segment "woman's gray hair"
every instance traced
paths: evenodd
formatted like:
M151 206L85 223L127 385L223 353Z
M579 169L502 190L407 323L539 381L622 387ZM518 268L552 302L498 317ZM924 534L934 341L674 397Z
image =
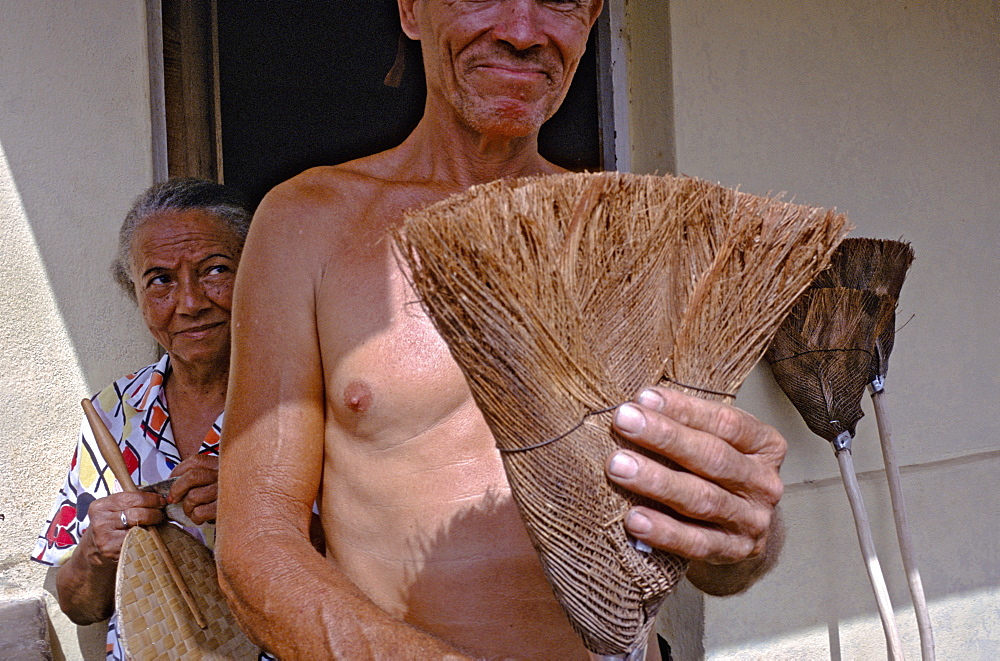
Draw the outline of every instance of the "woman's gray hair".
M252 214L241 195L233 189L211 181L194 178L174 178L150 187L135 200L120 229L117 254L111 266L112 277L133 301L137 300L131 273L133 240L136 230L151 217L164 212L200 209L212 214L225 224L233 233L242 248L248 232Z

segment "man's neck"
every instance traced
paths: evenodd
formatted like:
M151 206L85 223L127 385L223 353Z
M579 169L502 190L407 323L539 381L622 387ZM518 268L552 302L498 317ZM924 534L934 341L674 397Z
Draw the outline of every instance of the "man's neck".
M468 127L453 118L427 113L401 147L409 154L414 175L431 181L458 186L462 188L503 178L554 173L561 170L539 155L537 145L537 131L522 137L483 134Z

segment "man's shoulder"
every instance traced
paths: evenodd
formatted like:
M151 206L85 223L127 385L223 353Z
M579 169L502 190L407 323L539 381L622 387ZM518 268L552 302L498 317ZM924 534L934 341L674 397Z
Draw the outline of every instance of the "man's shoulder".
M313 167L276 186L265 197L261 204L261 211L292 211L304 214L328 212L342 206L354 205L361 199L374 195L382 182L377 178L363 171L353 167L349 164Z

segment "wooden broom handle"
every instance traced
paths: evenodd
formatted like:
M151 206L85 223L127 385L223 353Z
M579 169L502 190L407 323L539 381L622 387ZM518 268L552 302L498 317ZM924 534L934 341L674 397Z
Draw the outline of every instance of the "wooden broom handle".
M80 401L103 458L125 492L138 492L139 490L132 479L119 446L98 414L90 399L86 398ZM156 526L148 526L149 530L174 583L181 594L199 628L204 629L207 624L170 553Z
M876 553L876 549L868 515L863 502L854 467L851 451L847 448L836 452L844 486L853 514L858 537L870 582L876 598L876 602L887 642L889 661L904 661L905 658L888 591Z

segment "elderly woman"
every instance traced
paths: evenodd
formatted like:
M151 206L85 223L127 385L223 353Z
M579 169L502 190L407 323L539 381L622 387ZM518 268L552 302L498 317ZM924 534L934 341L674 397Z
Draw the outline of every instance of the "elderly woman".
M195 527L187 529L211 547L214 541L219 441L229 370L231 305L234 280L251 215L235 193L213 182L178 178L152 187L137 199L120 229L118 254L112 268L114 279L138 305L147 328L166 352L158 362L114 382L91 399L117 441L136 485L150 484L170 477L177 478L166 495L121 492L100 453L85 419L67 478L33 553L33 560L59 568L56 582L60 607L76 624L90 624L112 615L116 565L127 530L132 526L160 523L166 503L178 503ZM113 617L109 623L108 659L123 658Z

